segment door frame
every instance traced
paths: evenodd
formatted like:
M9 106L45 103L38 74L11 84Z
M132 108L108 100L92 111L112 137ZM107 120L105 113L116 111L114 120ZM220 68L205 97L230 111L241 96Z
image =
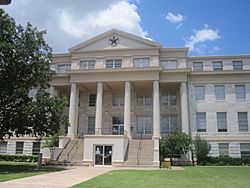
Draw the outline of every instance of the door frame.
M94 144L94 166L105 167L111 167L112 165L113 156L114 150L113 152L114 149L113 144ZM106 165L104 164L104 160L105 148L104 147L106 146L111 146L112 150L111 159L111 165ZM96 150L96 146L102 146L103 148L103 152L102 156L103 154L102 161L102 165L97 165L95 164L96 160L96 156L95 152Z

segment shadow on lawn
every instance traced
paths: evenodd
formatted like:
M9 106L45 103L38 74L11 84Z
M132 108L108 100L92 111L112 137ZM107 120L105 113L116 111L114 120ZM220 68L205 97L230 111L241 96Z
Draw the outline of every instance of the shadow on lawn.
M63 170L67 170L65 168L51 167L47 167L47 166L40 168L42 169L37 169L36 164L34 163L16 163L12 162L14 163L0 163L0 174L24 173L31 172L54 172Z

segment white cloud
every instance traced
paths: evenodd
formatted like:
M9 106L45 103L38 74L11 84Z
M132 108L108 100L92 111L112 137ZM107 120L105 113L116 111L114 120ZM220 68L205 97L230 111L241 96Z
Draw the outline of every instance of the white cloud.
M218 29L214 29L216 30L209 28L206 24L203 29L199 30L194 30L194 34L189 37L186 41L186 45L185 45L187 48L188 46L191 51L195 51L199 53L204 53L206 48L207 47L205 43L208 41L214 41L220 38L219 34L219 30Z
M11 6L2 7L6 10L5 11L15 18L17 22L23 25L27 22L30 22L41 30L47 30L46 40L47 40L53 48L55 52L66 52L68 48L89 38L113 28L115 28L138 35L144 37L148 37L148 33L142 27L140 23L141 22L141 18L137 11L137 7L136 5L140 1L118 0L107 0L103 1L97 0L74 0L74 3L68 0L24 0L17 1L13 1Z
M85 17L83 19L77 20L73 17L72 17L70 13L64 10L58 12L58 16L60 23L60 28L65 32L70 35L74 37L80 37L84 35L88 35L88 32L95 30L101 31L113 28L119 28L119 29L131 32L138 34L143 37L147 36L147 32L143 30L140 24L141 19L137 12L137 7L133 4L126 2L122 1L111 5L108 8L98 12L99 13L90 13Z
M185 22L186 17L182 15L177 13L178 14L171 13L173 12L168 12L168 13L165 18L171 23L176 24L181 24L184 20Z

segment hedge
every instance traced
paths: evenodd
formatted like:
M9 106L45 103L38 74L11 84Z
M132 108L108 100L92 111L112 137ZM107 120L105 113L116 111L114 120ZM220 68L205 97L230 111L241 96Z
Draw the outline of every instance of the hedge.
M0 161L5 161L20 162L37 162L38 158L37 156L27 155L8 155L4 154L3 156L1 153L0 157Z
M198 165L211 166L246 166L244 165L250 166L250 157L243 158L239 158L225 157L222 156L218 157L206 157L208 158L204 160L199 163Z

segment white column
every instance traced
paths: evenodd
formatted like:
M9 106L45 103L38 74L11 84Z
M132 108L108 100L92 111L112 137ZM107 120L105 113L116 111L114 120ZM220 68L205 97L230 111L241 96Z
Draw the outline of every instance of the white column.
M159 155L160 157L159 152L159 138L154 138L153 143L154 141L153 146L154 144L153 152L154 150L153 155L153 165L157 167L161 166L160 165L160 159Z
M156 138L160 138L160 109L159 92L159 81L154 81L153 84L153 137Z
M103 84L101 83L97 83L97 89L96 104L96 112L95 123L95 127L98 135L99 132L99 134L101 133L102 123L102 106L103 90Z
M76 135L76 115L77 99L77 90L76 83L72 83L71 86L70 98L69 115L69 120L70 126L68 128L68 136L73 137L77 136Z
M188 109L188 98L187 87L186 82L182 82L180 87L180 91L181 107L181 116L182 128L182 132L187 133L188 135L189 131L189 126Z
M131 109L131 91L130 82L126 81L128 82L125 82L125 91L124 108L124 127L125 133L124 131L125 135L127 133L128 136L130 136L130 132L131 118L131 113L130 115Z

